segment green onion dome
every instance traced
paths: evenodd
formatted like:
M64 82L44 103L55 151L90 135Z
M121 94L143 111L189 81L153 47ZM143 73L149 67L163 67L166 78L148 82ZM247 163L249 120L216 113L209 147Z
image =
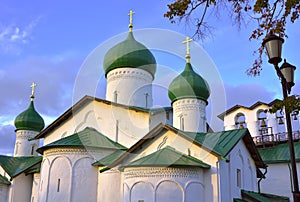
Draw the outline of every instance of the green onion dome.
M132 32L129 32L129 33L126 39L113 47L107 52L104 58L104 68L106 76L108 72L114 69L124 67L129 67L143 69L148 72L154 77L156 70L156 61L153 55L149 49L148 49L142 44L136 41L134 37Z
M177 100L183 98L197 98L205 101L206 102L210 95L210 90L208 85L206 81L199 75L195 72L194 71L190 63L188 62L185 67L184 71L171 82L168 89L168 95L172 103Z
M29 130L39 132L44 128L44 121L42 117L37 113L34 107L33 99L30 103L29 107L23 112L19 114L16 118L14 122L17 131L18 130Z

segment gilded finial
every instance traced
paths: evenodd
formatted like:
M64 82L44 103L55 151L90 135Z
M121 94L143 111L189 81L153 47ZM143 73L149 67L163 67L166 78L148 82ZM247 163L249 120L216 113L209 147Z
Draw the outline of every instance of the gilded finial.
M34 98L34 96L35 88L37 84L34 82L33 82L30 87L32 88L32 92L30 97L31 99L32 102Z
M129 13L129 15L128 13L130 23L129 24L129 31L132 32L133 25L132 22L132 18L133 14L135 14L135 12L133 12L131 9Z
M190 52L190 48L189 43L193 41L192 39L187 36L185 41L181 42L184 44L186 44L186 57L185 55L186 59L186 62L189 63L190 63L190 57L191 59Z

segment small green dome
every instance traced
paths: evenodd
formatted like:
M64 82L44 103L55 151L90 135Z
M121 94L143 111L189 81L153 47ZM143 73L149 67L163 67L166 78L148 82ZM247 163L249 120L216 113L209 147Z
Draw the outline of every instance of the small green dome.
M40 132L44 127L44 121L42 117L36 112L33 101L31 101L29 107L23 112L19 114L16 118L14 122L17 131L18 130L30 130Z
M181 98L196 98L201 99L207 102L207 100L210 95L210 90L208 85L206 81L199 75L195 72L194 71L190 63L186 63L186 65L184 71L171 82L168 89L168 95L172 103L177 100Z
M143 69L149 72L154 77L156 70L156 61L153 55L150 50L146 48L143 44L140 43L135 40L132 32L129 32L128 37L122 42L116 45L109 50L106 54L104 58L104 68L106 76L108 72L114 69L124 67L130 67Z

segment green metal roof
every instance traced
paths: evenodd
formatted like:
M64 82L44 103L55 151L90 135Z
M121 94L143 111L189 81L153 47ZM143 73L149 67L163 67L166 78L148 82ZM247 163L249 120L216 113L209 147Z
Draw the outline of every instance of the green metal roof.
M123 166L125 167L129 167L150 166L162 166L171 167L175 166L186 167L193 167L210 168L210 165L207 164L198 159L191 156L186 155L180 152L169 146L166 146L166 147L155 152L151 154L134 161L126 165Z
M234 200L232 201L237 202L248 202L242 199L234 198Z
M9 185L11 184L9 180L4 176L3 177L0 173L0 184L4 184Z
M173 102L179 99L184 98L198 98L207 101L207 100L210 95L210 90L208 85L206 81L199 75L195 72L194 71L190 63L186 63L186 65L184 71L171 82L168 89L168 95L171 101Z
M209 133L197 133L181 131L180 132L184 134L198 143L224 157L228 156L227 155L245 134L247 130L246 128L242 129L239 129L226 131Z
M23 112L19 114L16 118L14 122L17 131L18 130L30 130L40 132L44 127L45 126L43 118L36 112L33 101L31 101L29 107Z
M122 42L116 45L109 50L106 54L104 58L104 69L106 74L110 71L116 68L126 67L130 67L143 69L147 71L153 75L153 79L156 71L156 61L153 55L150 50L146 48L143 44L140 43L135 40L132 32L129 32L129 33L126 39Z
M250 201L267 202L280 202L289 201L289 198L284 196L272 195L274 194L259 193L251 191L241 190L242 196L242 198L246 200L246 201Z
M37 165L32 167L27 170L26 170L25 174L28 175L26 174L40 173L41 166L42 165L38 164Z
M86 127L85 129L79 132L69 136L63 138L53 142L38 149L36 150L41 154L46 150L50 148L61 147L91 147L98 148L115 149L119 149L123 150L127 148L120 144L111 140L101 133L99 132L95 129L90 127Z
M255 165L260 168L265 168L266 166L262 160L257 150L248 130L246 128L220 132L208 133L197 133L187 132L181 131L174 127L164 123L161 123L154 128L146 135L130 148L122 155L110 164L109 167L113 167L122 164L125 158L139 150L147 143L157 136L165 134L165 132L170 130L182 137L185 138L194 143L209 151L225 160L231 160L226 158L227 156L237 143L242 139L245 145L255 162Z
M42 161L42 157L40 156L32 156L20 157L16 157L6 156L0 155L0 164L2 168L6 171L11 178L13 178L22 173L33 166L41 162Z
M290 162L290 154L289 147L288 143L283 143L273 147L265 148L258 149L259 152L264 162L268 164L277 163L281 163ZM296 161L300 161L300 142L294 142L294 147L295 151Z
M212 151L219 155L226 160L230 160L226 158L229 153L242 138L245 144L245 145L249 151L257 166L262 168L266 167L266 166L260 156L253 141L247 128L231 130L227 131L216 132L206 133L197 133L191 132L181 131L177 129L172 126L168 126L179 132L181 134L198 143L199 144Z
M110 164L117 159L122 155L127 152L125 151L127 150L118 150L113 153L107 156L92 164L94 166L105 166Z

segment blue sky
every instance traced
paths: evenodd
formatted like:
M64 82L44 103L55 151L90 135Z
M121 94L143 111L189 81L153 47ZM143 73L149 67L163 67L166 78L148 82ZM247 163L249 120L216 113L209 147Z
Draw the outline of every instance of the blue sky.
M112 1L81 0L71 1L46 1L30 0L26 1L8 0L1 0L0 5L0 91L1 95L0 106L0 154L11 153L13 148L15 138L13 120L19 113L26 109L29 103L29 96L31 92L30 85L33 81L37 83L35 104L37 109L45 119L48 124L72 105L74 93L74 87L86 60L96 48L113 43L114 36L124 37L128 29L129 20L127 15L131 9L135 11L133 22L135 30L153 29L176 32L175 36L192 36L193 28L182 24L171 24L163 15L167 10L167 1L134 0ZM197 45L192 46L192 60L205 75L205 67L202 67L201 62L196 60L198 47L203 48L202 53L211 59L210 64L213 64L225 90L226 98L226 109L236 104L250 105L259 100L269 102L276 98L281 98L281 90L279 81L272 66L267 63L265 56L262 74L258 77L248 77L245 72L255 58L252 54L260 42L248 40L253 25L250 21L239 31L231 22L227 14L221 13L218 18L210 14L207 19L214 24L213 36L203 41L197 41ZM153 52L161 66L168 64L167 68L160 68L165 70L170 68L174 72L180 72L184 66L184 47L179 40L170 46L180 59L177 59L159 51ZM284 42L283 55L292 64L296 66L300 64L300 60L298 48L300 27L298 23L288 27L289 38ZM299 75L296 71L296 85L293 90L295 94L299 94ZM170 105L166 95L164 100L156 105ZM98 90L95 95L103 98L103 93ZM151 40L160 40L160 36L156 35ZM103 72L99 58L99 73ZM158 75L158 80L163 78ZM159 85L156 90L160 90ZM178 47L179 52L175 51Z

